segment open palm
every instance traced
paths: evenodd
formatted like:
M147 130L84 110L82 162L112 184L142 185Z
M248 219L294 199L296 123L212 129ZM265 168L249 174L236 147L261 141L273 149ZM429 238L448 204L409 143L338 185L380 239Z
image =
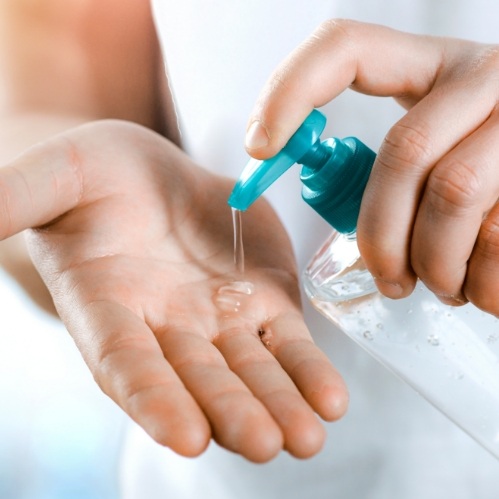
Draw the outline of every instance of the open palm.
M314 412L331 421L344 413L347 397L343 382L323 354L314 345L302 318L294 261L287 236L271 208L261 200L244 216L246 269L242 276L234 267L231 213L226 203L233 182L202 170L170 142L148 130L126 122L102 121L79 127L36 146L0 171L0 200L4 216L0 231L3 238L28 228L29 251L55 302L56 308L101 388L157 441L184 455L199 455L213 437L219 444L256 462L271 459L283 448L301 458L320 451L325 433Z

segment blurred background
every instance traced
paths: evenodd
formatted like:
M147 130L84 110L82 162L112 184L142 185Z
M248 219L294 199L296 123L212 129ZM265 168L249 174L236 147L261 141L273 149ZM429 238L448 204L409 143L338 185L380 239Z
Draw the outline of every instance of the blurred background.
M0 269L0 499L114 499L118 497L117 472L121 439L126 421L122 412L97 386L65 328L55 319L42 312L28 300L14 281Z

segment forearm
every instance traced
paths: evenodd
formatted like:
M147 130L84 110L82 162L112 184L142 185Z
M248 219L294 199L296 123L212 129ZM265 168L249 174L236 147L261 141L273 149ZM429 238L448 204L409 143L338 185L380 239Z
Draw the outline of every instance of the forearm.
M32 145L60 132L89 121L108 118L128 120L143 125L178 141L174 120L168 111L172 109L164 77L164 70L148 3L141 0L126 2L114 0L93 0L84 3L49 0L35 4L8 0L0 4L0 168ZM52 302L27 253L22 234L0 243L0 264L22 285L33 300L47 310L53 312Z
M0 118L0 165L4 165L32 145L62 131L87 121L84 117L72 117L52 115L30 114L11 114L5 113ZM19 234L0 242L0 264L24 289L30 298L45 311L55 314L55 310L50 296L38 273L34 267L28 254L23 235Z

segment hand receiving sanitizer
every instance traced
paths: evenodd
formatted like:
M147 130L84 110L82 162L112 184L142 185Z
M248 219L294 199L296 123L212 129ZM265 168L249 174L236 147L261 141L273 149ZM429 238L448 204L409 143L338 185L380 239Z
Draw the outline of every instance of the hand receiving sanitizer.
M390 300L379 293L359 254L355 233L361 200L376 154L355 138L321 140L320 136L326 124L325 115L314 109L277 156L263 161L251 159L239 178L229 199L229 205L244 212L274 182L295 163L302 164L300 178L303 183L302 198L333 227L332 234L312 258L303 275L303 286L313 306L380 362L410 385L499 459L499 320L469 304L458 308L444 305L419 282L411 297L400 300Z

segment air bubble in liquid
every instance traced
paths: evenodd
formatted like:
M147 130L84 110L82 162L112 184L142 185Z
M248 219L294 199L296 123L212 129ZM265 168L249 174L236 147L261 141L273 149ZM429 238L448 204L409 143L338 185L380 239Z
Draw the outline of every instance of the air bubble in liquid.
M366 340L371 341L374 339L374 336L372 332L368 330L367 330L363 332L363 336Z
M438 346L440 343L438 336L434 335L429 335L427 338L428 343L433 346Z

